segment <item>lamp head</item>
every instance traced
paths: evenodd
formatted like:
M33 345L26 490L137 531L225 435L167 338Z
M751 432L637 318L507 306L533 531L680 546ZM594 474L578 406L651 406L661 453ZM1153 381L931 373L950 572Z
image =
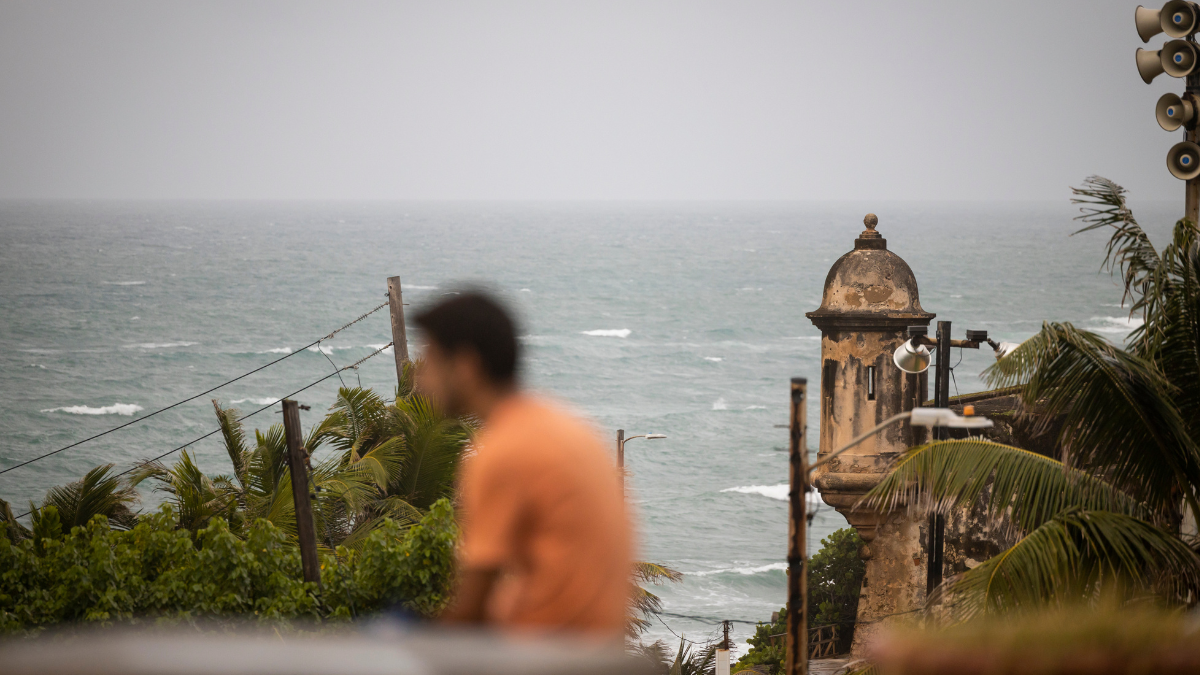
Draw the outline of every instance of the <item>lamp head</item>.
M914 344L914 339L910 339L899 346L894 352L893 361L898 368L906 373L917 374L924 372L930 367L931 357L929 350L922 344Z
M663 439L667 438L666 435L660 434L648 434L644 437L647 439Z
M988 418L977 416L960 416L950 409L946 408L913 408L910 421L913 426L960 428L972 429L993 427L993 422Z

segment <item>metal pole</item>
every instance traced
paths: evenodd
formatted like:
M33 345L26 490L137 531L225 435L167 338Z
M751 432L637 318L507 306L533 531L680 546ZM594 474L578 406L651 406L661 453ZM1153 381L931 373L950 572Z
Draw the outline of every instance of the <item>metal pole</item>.
M928 522L928 556L926 597L928 598L941 583L943 576L945 516L938 514L930 514ZM939 321L937 325L937 357L935 375L935 388L934 403L935 407L948 408L950 374L951 321ZM947 430L939 427L934 429L934 438L940 440L947 438Z
M806 675L808 651L806 611L807 607L806 502L808 466L806 435L806 378L792 378L791 387L789 469L790 467L788 563L786 663L785 675Z
M1185 182L1185 218L1194 222L1200 222L1200 177ZM1200 73L1194 73L1186 76L1185 99L1195 105L1200 102ZM1185 129L1185 140L1195 143L1200 141L1200 134L1197 129L1195 120L1192 120ZM1195 38L1192 34L1185 38L1190 42L1195 43Z
M397 371L398 384L404 382L404 364L410 361L406 333L401 284L400 276L387 278L391 325L393 340L394 357Z
M625 479L624 470L624 429L619 429L617 432L617 459L618 473L622 490L624 494L624 483Z
M283 416L297 528L304 580L320 585L320 564L317 554L315 526L309 491L309 484L305 453L303 446L298 405L296 401L283 399Z

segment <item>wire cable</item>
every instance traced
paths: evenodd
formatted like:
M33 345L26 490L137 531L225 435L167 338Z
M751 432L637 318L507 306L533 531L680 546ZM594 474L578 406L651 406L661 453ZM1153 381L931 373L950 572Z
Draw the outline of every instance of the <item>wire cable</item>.
M393 345L389 343L351 365L327 375L271 403L238 418L238 423L273 407L280 402L321 383L333 377L343 370L356 367L365 361L377 355ZM149 463L158 461L172 454L219 433L222 429L218 428L203 435L191 441L150 459L142 461L136 466L113 476L118 477L128 475L142 466ZM17 520L29 515L34 511L30 510L16 517Z
M258 372L317 345L349 327L361 321L389 304L385 302L323 337L309 344L257 368L200 393L105 431L66 446L0 470L0 475L83 444L150 418L161 413L197 399Z

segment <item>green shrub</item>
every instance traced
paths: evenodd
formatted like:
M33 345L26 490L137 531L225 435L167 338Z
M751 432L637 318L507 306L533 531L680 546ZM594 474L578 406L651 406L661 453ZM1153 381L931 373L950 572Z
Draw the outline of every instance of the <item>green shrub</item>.
M859 550L865 543L853 528L843 528L832 533L822 541L822 548L809 559L808 580L808 627L813 628L830 624L838 626L838 653L848 653L853 637L853 632L865 566L859 555ZM783 672L785 655L786 607L780 609L777 621L758 623L754 636L748 639L751 649L731 670L736 672L758 666L768 666L773 674Z
M445 498L436 503L419 523L405 530L387 520L353 552L339 546L336 555L321 555L324 591L302 580L299 552L283 532L265 520L256 521L242 540L231 533L224 519L215 518L195 535L176 527L177 517L169 505L141 519L131 531L112 530L102 515L64 535L49 526L57 520L57 513L43 512L44 527L19 544L0 536L0 634L28 633L59 624L204 621L251 620L274 622L343 620L398 604L427 617L444 606L449 593L457 528L452 508Z

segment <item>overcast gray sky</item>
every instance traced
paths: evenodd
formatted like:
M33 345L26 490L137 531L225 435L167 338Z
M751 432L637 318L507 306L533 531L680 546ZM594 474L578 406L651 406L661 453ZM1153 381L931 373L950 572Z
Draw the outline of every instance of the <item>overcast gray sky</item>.
M1140 199L1182 198L1183 185L1165 171L1165 153L1181 136L1159 130L1152 114L1158 95L1184 86L1164 75L1147 87L1134 68L1134 1L883 2L579 0L565 1L411 2L0 0L0 197L449 199L1062 199L1068 186L1095 172L1123 183Z

